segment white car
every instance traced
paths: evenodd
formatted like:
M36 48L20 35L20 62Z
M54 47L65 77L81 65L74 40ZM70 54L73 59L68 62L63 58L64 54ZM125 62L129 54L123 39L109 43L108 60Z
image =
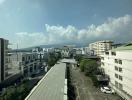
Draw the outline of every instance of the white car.
M113 89L112 91L109 87L105 86L100 88L103 93L106 93L111 94L115 93Z

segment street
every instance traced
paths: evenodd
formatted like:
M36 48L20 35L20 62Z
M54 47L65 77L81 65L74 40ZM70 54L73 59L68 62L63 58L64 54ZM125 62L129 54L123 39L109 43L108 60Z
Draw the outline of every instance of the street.
M92 81L89 77L85 76L83 72L82 71L81 73L79 68L71 68L72 79L73 85L74 85L76 89L76 93L77 95L76 100L120 100L120 97L115 94L106 94L101 92L99 88L94 87Z

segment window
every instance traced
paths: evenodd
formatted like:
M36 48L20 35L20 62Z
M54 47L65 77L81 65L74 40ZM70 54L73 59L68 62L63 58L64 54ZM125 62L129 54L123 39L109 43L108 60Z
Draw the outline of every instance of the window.
M115 59L115 63L118 63L118 59Z
M122 68L119 67L119 72L122 72Z
M111 52L112 55L116 56L116 52Z
M25 59L26 58L22 57L22 61L25 61Z
M123 90L121 89L123 89L123 85L119 83L119 89Z
M122 80L123 80L122 76L119 75L119 79Z
M122 64L122 60L119 60L119 64Z
M116 66L115 65L115 70L118 71L118 67Z
M118 83L119 82L115 81L115 86L118 87Z
M106 55L109 55L109 52L105 52Z
M118 78L118 74L115 74L115 77Z
M104 57L101 57L101 60L104 60Z
M28 59L29 60L32 58L29 56Z

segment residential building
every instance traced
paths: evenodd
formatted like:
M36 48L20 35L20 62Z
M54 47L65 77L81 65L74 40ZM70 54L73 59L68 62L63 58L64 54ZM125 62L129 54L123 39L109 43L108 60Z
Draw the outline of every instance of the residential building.
M37 70L38 68L37 69L39 61L38 60L38 54L37 53L23 52L14 52L16 53L12 53L8 54L11 56L9 56L11 64L10 62L10 66L17 68L15 69L20 69L21 73L26 76L29 76Z
M69 57L69 49L67 48L63 48L61 52L62 57L67 58Z
M8 55L7 57L8 51L8 40L1 38L0 39L0 83L5 80L8 75L7 76L7 72L8 64L7 66L8 62Z
M84 54L86 54L90 55L91 53L89 52L91 52L89 48L90 47L84 47L83 50L84 50Z
M99 56L103 54L104 52L109 50L112 49L112 43L114 42L107 40L102 40L104 41L99 41L92 43L89 44L89 47L92 52L93 50L93 55L95 55Z
M132 100L132 43L131 45L127 45L115 48L115 49L110 50L103 55L101 55L101 66L104 70L104 73L108 75L110 80L109 85L122 97L127 100Z

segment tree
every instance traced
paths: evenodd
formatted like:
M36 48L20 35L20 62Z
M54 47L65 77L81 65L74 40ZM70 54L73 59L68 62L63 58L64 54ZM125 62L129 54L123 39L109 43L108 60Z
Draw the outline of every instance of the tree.
M85 67L88 61L88 59L84 59L80 60L80 68L82 72L85 70Z
M97 69L98 66L95 60L88 60L85 66L85 75L95 75L96 74L98 70Z
M55 65L55 62L56 64L58 60L61 59L61 53L59 52L51 52L53 53L49 53L48 58L48 66L52 67L53 66Z
M80 67L81 71L84 71L86 76L92 77L91 78L93 82L94 86L98 86L99 83L98 83L96 75L97 74L99 73L97 61L92 59L82 59L80 62Z

